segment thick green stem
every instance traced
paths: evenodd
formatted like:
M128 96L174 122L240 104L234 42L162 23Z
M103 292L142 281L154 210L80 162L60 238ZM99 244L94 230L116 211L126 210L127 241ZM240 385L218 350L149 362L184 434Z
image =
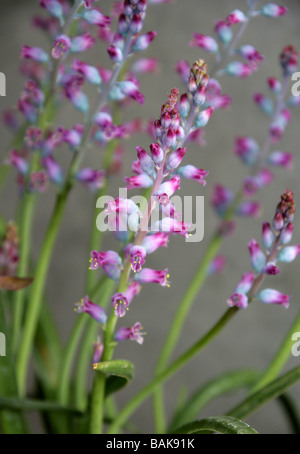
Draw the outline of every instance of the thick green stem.
M71 184L67 184L64 191L61 192L57 197L52 216L46 233L39 260L37 264L35 278L33 284L26 317L25 321L23 337L18 356L16 365L17 369L17 378L21 396L25 394L28 362L39 315L40 308L42 301L43 292L55 241L64 211L68 195L72 185Z
M222 237L218 235L215 235L210 243L201 263L192 280L176 312L169 334L162 350L156 367L155 374L159 375L161 371L165 368L175 346L182 328L192 304L195 299L207 276L207 268L217 253L222 243ZM154 408L157 433L163 433L165 425L164 409L162 388L157 388L154 397Z
M20 235L20 248L19 255L20 259L18 269L18 277L27 277L31 245L31 234L36 201L35 195L25 192L23 201L21 218L22 220L20 227L21 228ZM24 306L24 298L27 293L27 289L25 290L21 290L15 294L12 333L12 349L15 354L17 350L18 341L21 329Z
M259 390L268 384L275 379L276 379L286 362L291 355L293 345L295 341L292 337L295 332L300 332L300 312L297 317L281 344L273 359L268 367L259 379L251 390L251 394Z
M76 379L74 385L74 393L75 405L78 410L83 411L85 410L87 405L86 384L86 374L89 360L91 356L92 345L96 338L98 327L93 320L88 320L87 328L82 343L80 351L78 357L77 369L76 374ZM99 304L104 308L106 307L110 296L112 292L115 285L114 281L107 279L105 283L102 288L102 292L101 297Z
M104 418L104 409L105 387L106 379L105 375L100 372L95 372L93 386L91 401L90 430L91 434L102 434L102 426ZM111 360L113 355L114 349L114 345L113 338L117 321L118 319L115 314L113 309L106 326L104 337L104 346L105 346L103 354L101 361L107 361Z
M238 311L238 308L234 307L228 309L215 325L197 342L158 375L145 387L126 405L112 424L108 431L109 434L113 434L117 432L124 423L126 422L128 418L156 388L170 378L180 369L184 366L202 349L217 336L217 335L227 324Z
M9 398L18 398L18 392L16 379L10 341L8 332L3 304L3 294L0 290L0 370L0 395ZM14 410L3 410L0 411L0 427L3 434L22 434L27 433L27 427L22 412Z

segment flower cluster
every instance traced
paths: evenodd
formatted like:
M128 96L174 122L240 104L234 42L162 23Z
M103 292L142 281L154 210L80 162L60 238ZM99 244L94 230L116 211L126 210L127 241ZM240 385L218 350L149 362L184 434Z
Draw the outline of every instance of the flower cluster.
M40 6L48 11L49 17L36 16L32 24L46 34L52 44L51 49L47 51L42 48L23 45L21 52L22 63L21 70L27 79L23 90L17 102L17 111L21 113L27 129L22 146L18 150L12 149L4 163L12 165L17 169L20 192L29 191L45 192L48 180L61 187L65 180L64 172L55 155L58 148L66 143L74 155L88 143L92 142L97 146L105 145L112 139L128 138L132 134L140 130L142 126L140 122L134 121L116 125L107 105L108 100L118 103L131 99L143 105L144 97L138 88L139 82L135 74L156 71L158 60L142 58L134 62L129 72L124 72L123 80L117 80L121 69L129 57L146 49L157 34L153 30L145 34L141 33L147 5L145 0L122 2L114 6L110 16L105 15L93 5L94 1L76 1L72 9L67 1L46 0L40 2ZM49 113L49 109L54 109L67 98L84 116L84 121L67 128L61 125L54 127L49 123L43 125L43 117ZM110 172L114 159L119 163L117 151L104 170L82 167L73 175L74 179L82 183L91 191L96 191L104 185L106 173ZM96 44L95 31L108 47L107 51L114 64L113 70L87 63L77 56L87 51ZM91 112L90 100L83 90L85 83L93 85L99 94L99 103L95 113ZM14 111L6 111L4 118L5 123L14 130L21 127ZM118 17L117 33L111 28L113 19ZM34 158L33 151L38 157Z
M292 115L288 106L293 104L291 98L286 98L288 88L290 80L290 71L296 69L298 62L298 54L293 46L286 46L280 54L280 61L283 71L283 80L282 82L274 77L269 77L267 81L268 88L275 99L268 97L262 93L256 92L253 96L254 101L260 109L269 119L269 125L266 139L261 147L252 136L237 136L235 140L234 149L234 153L249 170L249 174L243 179L242 185L240 193L240 197L236 197L232 191L226 186L219 184L214 187L211 199L211 203L217 214L224 220L230 211L239 216L258 216L262 210L259 201L255 200L249 200L248 198L257 194L258 191L273 182L274 178L272 167L281 167L290 170L292 169L293 153L273 147L279 142Z
M251 260L251 264L256 274L252 272L248 272L243 275L234 292L227 301L229 306L235 306L241 308L246 308L252 299L257 298L263 303L272 304L279 304L288 309L290 299L289 295L283 294L274 289L266 288L260 291L258 291L266 275L277 275L279 272L278 262L292 262L300 252L300 245L285 246L291 241L294 227L293 222L295 210L294 194L289 189L281 196L281 200L277 206L272 225L268 222L264 222L262 228L262 241L265 248L265 253L260 247L256 240L252 239L248 244Z
M246 45L236 48L236 42L232 29L237 24L247 24L251 17L261 15L274 18L286 14L287 9L273 4L267 4L259 10L254 9L256 2L250 2L248 11L244 12L238 9L234 10L224 19L219 19L215 22L214 31L216 39L214 37L195 32L189 46L195 47L199 47L215 55L218 66L218 75L227 74L234 77L245 78L252 74L258 67L265 57L251 45ZM240 56L243 61L233 60L228 63L222 69L222 56L224 52L228 53L230 57Z
M162 106L159 119L154 122L153 129L157 141L150 144L150 154L140 146L136 147L138 159L132 163L132 169L135 175L131 177L125 177L127 189L140 188L151 188L151 194L144 213L133 200L121 197L108 201L104 209L105 219L117 238L124 243L122 256L113 250L103 251L91 250L90 265L90 270L101 268L109 278L119 282L124 273L128 280L127 291L119 291L113 295L111 299L114 310L115 316L120 318L124 317L133 299L141 289L141 284L150 283L156 283L162 286L170 286L168 269L155 270L145 266L147 255L152 253L161 247L166 247L171 234L178 234L188 238L190 225L184 222L172 202L171 197L180 187L180 178L194 179L205 187L205 178L209 172L191 165L181 166L182 161L186 154L186 149L183 145L188 136L194 131L206 125L213 111L211 107L203 108L205 101L205 92L209 78L207 72L207 67L204 61L200 60L192 66L187 83L188 92L180 97L178 89L173 89L168 97L168 101ZM122 328L116 334L116 340L133 339L141 343L140 323L138 322L131 328ZM153 213L157 207L161 219L151 222ZM131 231L134 235L134 241L130 243ZM134 272L130 279L130 271Z

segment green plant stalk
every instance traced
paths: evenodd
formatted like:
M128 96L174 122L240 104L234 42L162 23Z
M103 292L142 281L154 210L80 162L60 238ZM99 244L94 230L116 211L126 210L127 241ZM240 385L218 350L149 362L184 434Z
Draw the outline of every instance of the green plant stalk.
M157 375L164 369L171 354L176 344L184 322L195 299L207 276L207 268L217 253L223 240L221 236L215 235L210 243L202 261L183 298L175 315L169 334L162 350L154 373ZM165 420L162 388L157 388L154 394L154 415L156 423L156 427L157 433L164 433Z
M156 376L166 367L167 362L173 351L177 342L189 311L195 299L206 279L208 266L217 254L225 237L217 231L213 236L207 248L203 258L192 280L189 285L188 289L180 303L172 323L168 336L160 354L155 371ZM164 433L166 424L163 396L163 389L158 387L155 391L153 404L155 425L157 433ZM236 196L232 204L228 209L224 217L224 221L229 221L232 217L243 196L240 190L236 195Z
M20 234L20 249L19 253L20 259L18 269L18 276L23 277L27 276L29 270L28 269L31 246L31 234L35 209L36 203L36 196L27 192L24 195L24 199L22 205L22 209L20 227L21 227ZM17 292L15 296L13 317L12 332L12 349L14 353L16 353L20 334L24 307L24 300L27 293L27 289Z
M19 353L16 364L18 384L21 396L25 394L26 384L27 366L30 353L39 315L43 292L47 274L54 245L64 211L67 200L72 184L68 183L63 191L58 194L50 221L48 226L38 262L36 268L35 278L33 284L26 317L24 326L24 330L22 342L20 346Z
M86 327L88 326L89 318L83 315L79 315L75 322L70 336L68 342L64 356L60 375L58 393L58 400L61 405L67 405L69 401L70 388L69 384L69 380L71 369L80 340ZM108 291L110 293L113 287L114 283L113 281L108 282L108 287L101 296L99 303L102 307L106 299ZM93 324L93 328L98 326L92 319ZM87 336L89 340L91 336L90 334ZM89 344L89 348L91 348L92 342ZM94 329L90 330L94 333ZM104 279L104 284L106 283ZM77 378L76 381L77 384Z
M105 388L106 378L105 374L97 371L94 376L93 386L91 400L90 427L90 434L102 434L102 426L104 419L104 408ZM104 351L102 356L101 361L110 361L112 358L114 350L114 343L113 338L117 321L118 319L115 314L113 308L112 310L106 326L104 334ZM119 291L123 291L120 290L121 286L119 286Z
M47 274L54 245L66 204L68 196L74 183L74 178L81 164L88 142L93 125L93 114L87 122L80 146L76 149L74 153L64 187L61 192L58 193L53 211L46 234L37 266L37 270L31 296L31 298L24 327L24 339L21 345L19 355L17 359L17 375L21 396L24 394L26 387L26 376L31 348L39 314L40 307ZM116 81L124 62L125 62L129 53L132 36L129 34L125 43L124 50L124 60L116 66L109 81L103 90L94 110L95 114L100 111L107 100L112 86Z
M223 238L216 233L208 247L207 251L202 262L201 262L195 277L188 288L187 294L194 295L192 299L184 297L180 304L179 309L176 314L167 339L158 361L156 371L157 374L163 369L174 348L181 331L183 324L195 297L200 290L206 278L206 272L209 262L206 260L207 254L211 260L215 257L221 245ZM158 388L155 393L154 398L154 416L156 423L156 429L158 433L163 433L166 426L162 390ZM244 197L241 189L237 193L232 204L228 209L224 217L224 221L229 221L234 215L236 209ZM289 83L289 77L285 77L283 83L283 88L277 100L277 105L271 121L273 121L282 107ZM271 144L269 132L264 142L261 153L263 158L267 157ZM213 242L217 241L219 237L219 244L215 251L215 254L209 254L214 248ZM263 162L262 158L253 172L257 173ZM197 284L197 279L198 273L200 277ZM195 292L190 289L194 287Z
M92 319L88 320L87 327L85 331L85 335L82 341L81 348L78 355L78 360L76 374L76 379L74 385L74 393L75 405L78 410L83 411L87 408L86 381L86 375L88 364L89 359L91 356L92 345L96 338L98 326ZM103 287L103 292L99 304L104 308L106 307L110 296L112 292L115 285L114 281L107 279Z
M26 191L23 204L20 224L21 226L21 247L20 251L19 276L23 276L28 267L31 244L31 233L35 206L36 196ZM54 60L49 86L45 98L44 109L40 111L38 126L42 131L46 130L49 119L53 114L53 100L60 63L59 60ZM16 301L14 303L13 329L12 338L12 345L13 351L16 351L21 326L24 307L24 299L26 292L17 293ZM64 25L63 30L63 34L67 34L76 13L81 4L81 0L76 0ZM35 153L31 163L30 174L39 168L39 158L37 153ZM25 124L16 137L15 141L20 144L23 142L27 124Z
M0 357L0 395L9 398L17 398L18 396L17 382L14 370L13 358L12 354L10 341L8 332L3 304L3 292L0 290L0 332L5 336L6 348L6 356ZM3 434L26 434L28 431L22 412L11 409L7 410L4 409L0 411L0 426Z
M184 366L195 356L209 343L216 337L239 310L237 307L230 307L209 331L185 352L158 375L147 385L120 411L118 416L110 427L107 433L112 434L119 430L129 417L156 388L174 375L179 370Z
M260 377L251 390L251 395L267 385L277 377L287 361L291 355L291 351L293 344L292 336L294 332L300 332L300 312L297 317L281 344L273 359L268 367L265 371Z
M65 405L69 399L69 388L68 379L80 339L87 325L88 321L84 316L76 321L71 333L66 350L65 359L62 365L62 369L58 397L60 403ZM87 356L85 361L81 354L81 360L76 375L77 379L75 383L76 391L76 399L81 408L85 406L86 400L84 380L86 374ZM92 217L90 238L89 245L89 251L99 248L104 233L97 229L96 221L98 214L98 210L94 208ZM90 298L94 298L92 289L95 288L100 289L106 281L105 276L99 281L99 288L96 285L95 280L97 277L97 273L91 272L88 268L86 278L86 294L90 295ZM103 167L106 171L110 166L115 148L115 141L111 141L108 145L103 160ZM105 195L108 187L108 180L106 179L104 184L96 196L94 201L96 206L97 199ZM108 297L106 291L101 298L100 306L105 302ZM84 351L86 352L88 348L86 342L86 338L91 339L91 334L87 336L83 342L85 345ZM91 329L92 333L96 330ZM108 288L112 289L113 285ZM92 347L90 343L89 348Z

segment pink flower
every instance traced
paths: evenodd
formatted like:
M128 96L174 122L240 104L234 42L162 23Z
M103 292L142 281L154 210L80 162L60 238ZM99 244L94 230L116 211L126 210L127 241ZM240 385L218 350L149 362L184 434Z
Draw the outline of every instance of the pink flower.
M47 53L42 49L38 47L32 47L25 45L22 46L21 54L21 58L30 59L32 59L38 62L43 62L41 63L47 62L49 61L49 57Z
M268 304L278 304L286 308L290 307L289 306L290 296L285 294L283 294L276 290L267 288L267 289L262 290L257 296L258 299L262 302Z
M123 268L122 264L122 260L120 256L116 252L112 250L104 251L99 252L95 250L92 250L90 256L91 256L90 261L90 265L89 270L95 270L102 267L105 272L110 279L117 280L119 279L121 270Z
M140 286L138 282L133 282L132 281L125 293L119 292L113 295L111 299L113 305L115 309L115 314L117 317L121 317L125 316L127 310L131 302L134 297L140 290Z
M132 327L121 327L116 333L114 338L116 341L131 340L135 341L141 345L142 344L144 340L143 336L145 333L141 331L142 329L140 322L136 322Z
M233 307L235 306L242 309L246 308L248 305L248 298L245 294L241 293L233 293L229 299L227 301L228 306Z
M260 248L256 240L252 239L248 244L248 248L250 253L252 266L257 272L261 272L264 266L265 266L266 260L265 254L263 252Z
M143 268L140 272L136 273L134 277L135 281L137 281L141 283L156 283L162 286L166 286L169 287L170 285L168 278L169 278L168 269L160 270L155 270L148 268Z
M177 172L182 178L187 179L191 179L197 181L204 186L206 185L205 177L209 175L209 171L205 171L204 169L199 169L192 165L185 165L187 166L182 166L177 169Z
M103 308L89 300L88 296L84 296L79 303L76 303L76 306L75 311L79 313L83 312L87 313L99 323L103 324L107 321L107 317Z
M67 53L71 47L71 40L68 36L64 35L59 35L55 40L51 54L54 59L60 59L63 55Z
M136 272L140 272L144 263L145 263L146 251L143 246L133 246L129 251L130 261L132 270L136 273Z
M151 178L146 174L143 173L138 175L130 177L124 177L124 180L127 186L127 189L131 189L138 188L142 187L145 188L152 186L153 182Z
M218 51L218 45L214 38L210 37L210 36L197 33L195 33L194 32L192 41L188 44L192 47L200 47L209 52L212 52L217 53Z

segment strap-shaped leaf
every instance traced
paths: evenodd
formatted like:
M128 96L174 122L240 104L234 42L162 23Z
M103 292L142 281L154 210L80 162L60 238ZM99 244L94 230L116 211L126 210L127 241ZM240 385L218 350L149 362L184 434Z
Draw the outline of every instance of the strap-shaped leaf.
M171 424L170 431L188 422L193 420L199 416L200 411L212 400L223 394L240 388L252 385L258 376L258 372L247 370L240 370L238 371L230 372L222 375L208 382L192 395L186 404L180 408L176 413Z
M79 416L83 413L75 409L67 407L61 406L61 405L51 401L44 401L36 399L23 399L10 397L6 397L0 396L0 408L3 409L17 410L32 411L51 411L56 413L59 412L64 412L71 413L75 415Z
M4 335L5 347L0 353L5 356L0 356L0 396L10 397L14 398L18 395L17 382L15 374L15 369L13 361L13 356L10 347L9 337L5 318L5 314L3 306L3 296L0 290L0 334ZM27 425L23 413L15 410L5 410L0 407L0 431L4 434L23 434L28 433Z
M276 398L282 394L290 387L298 381L300 380L300 365L290 371L279 378L273 381L268 385L263 388L252 395L248 397L237 406L228 413L228 414L238 418L243 418L256 410L268 402Z
M22 278L10 276L0 276L0 290L12 290L14 291L22 289L26 287L32 283L33 279L34 278Z
M192 422L180 427L180 428L173 432L173 434L195 434L208 433L233 434L258 434L258 432L243 421L240 420L231 416L217 416L215 417L211 417Z
M113 360L104 362L96 363L93 366L94 370L99 371L108 376L106 383L106 387L105 391L106 395L117 391L127 385L132 379L134 375L134 365L130 361L124 360Z

